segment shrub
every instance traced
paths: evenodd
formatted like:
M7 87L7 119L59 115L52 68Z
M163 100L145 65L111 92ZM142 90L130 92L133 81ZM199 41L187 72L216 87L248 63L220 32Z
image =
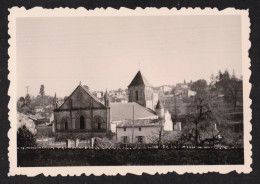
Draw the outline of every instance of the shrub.
M36 139L34 135L29 130L24 124L23 126L18 128L17 137L17 147L34 147L38 144L36 144Z

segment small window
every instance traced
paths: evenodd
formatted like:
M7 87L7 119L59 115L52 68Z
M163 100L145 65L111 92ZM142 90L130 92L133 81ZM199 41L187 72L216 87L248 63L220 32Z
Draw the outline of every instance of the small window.
M141 127L139 127L139 131L141 131Z
M126 131L126 127L124 127L124 131Z
M101 129L101 123L98 123L98 129Z
M128 143L128 136L124 136L122 137L123 139L123 143Z
M138 143L143 143L144 139L144 137L142 136L137 136L137 139Z

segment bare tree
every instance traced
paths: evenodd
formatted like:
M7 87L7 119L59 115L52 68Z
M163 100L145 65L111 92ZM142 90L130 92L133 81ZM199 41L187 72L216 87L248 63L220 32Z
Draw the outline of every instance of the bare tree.
M156 131L153 131L151 135L149 136L148 137L149 140L153 143L157 144L158 148L162 148L163 142L164 137L168 134L166 133L168 132L164 131L163 121L160 119L158 123L159 123L159 126L158 126Z
M189 105L188 110L189 113L186 116L186 120L188 123L188 127L185 128L189 131L189 132L185 134L185 139L197 147L200 146L204 146L206 142L211 144L213 141L213 145L219 141L220 134L221 132L216 129L216 126L221 124L225 122L225 117L221 109L222 105L223 104L219 103L218 98L210 95L208 92L206 86L203 91L201 87L198 91L192 103Z

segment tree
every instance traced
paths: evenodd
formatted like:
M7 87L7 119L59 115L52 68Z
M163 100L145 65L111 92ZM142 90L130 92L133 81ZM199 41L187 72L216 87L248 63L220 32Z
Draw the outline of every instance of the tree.
M17 111L21 113L28 114L26 113L30 113L32 112L31 103L31 98L29 94L28 93L24 99L24 97L20 97L18 101L17 102Z
M42 97L46 96L45 95L45 89L44 85L41 85L40 88L40 92L39 93L41 96Z
M24 97L20 97L18 101L17 102L17 110L18 112L22 112L22 107L24 106L25 102L25 98Z
M164 131L164 128L162 120L160 118L159 122L159 126L158 126L156 131L152 132L152 135L151 135L147 138L151 140L150 141L156 144L157 144L158 148L162 148L163 140L164 138L167 134L168 133Z
M36 144L36 139L35 137L24 124L23 126L18 128L17 137L17 147L34 147L38 144Z
M216 128L217 125L221 125L225 120L224 115L222 112L221 107L222 104L219 103L217 99L213 97L206 91L201 90L197 90L197 93L191 104L189 105L188 110L189 113L186 116L186 120L188 123L188 127L187 125L186 130L189 132L184 132L184 136L181 138L185 138L187 142L189 142L195 146L196 147L200 146L204 146L204 143L207 142L213 143L213 148L215 144L215 143L220 141L219 139L221 131L218 131Z
M30 106L31 102L31 98L29 94L27 94L25 98L25 104L29 106Z
M197 81L192 83L190 88L191 90L196 92L196 94L200 95L204 95L206 92L207 88L207 84L206 80L200 79L201 80L197 80Z
M237 104L240 100L242 103L242 80L237 78L235 75L234 71L233 74L230 78L229 72L226 69L224 73L223 73L220 71L218 76L216 77L217 81L216 80L215 86L219 92L223 93L224 94L224 98L227 103L231 103L233 107L233 111L235 111L237 106Z

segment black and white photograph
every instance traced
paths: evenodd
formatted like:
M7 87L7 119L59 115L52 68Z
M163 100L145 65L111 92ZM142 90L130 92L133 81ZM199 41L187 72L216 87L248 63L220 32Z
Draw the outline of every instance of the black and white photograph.
M10 83L11 108L10 115L11 129L9 133L10 144L9 157L11 164L10 173L15 174L23 174L34 175L38 173L52 174L51 168L56 168L55 174L75 174L130 173L155 172L163 173L174 171L178 173L193 172L229 172L234 170L238 172L250 172L251 156L250 132L251 128L250 120L251 116L249 93L250 61L248 57L249 41L249 24L247 11L233 9L224 11L195 9L179 10L108 10L94 10L90 11L62 9L55 10L12 8L10 16L10 22L11 46Z

